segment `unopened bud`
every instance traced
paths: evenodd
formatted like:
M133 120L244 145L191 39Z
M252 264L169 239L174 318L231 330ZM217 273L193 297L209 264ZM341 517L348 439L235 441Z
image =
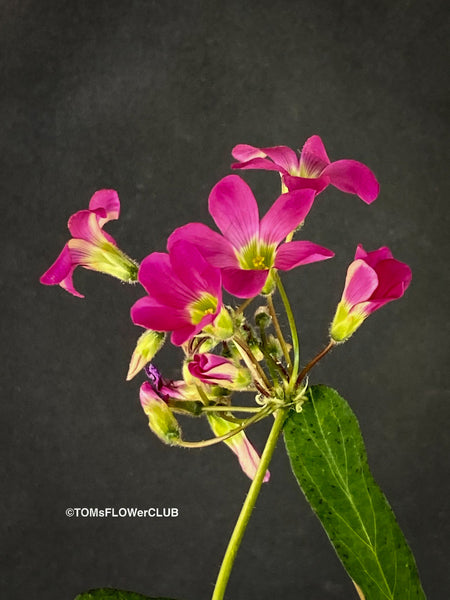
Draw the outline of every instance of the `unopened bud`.
M205 384L222 386L221 387L234 390L246 389L251 384L251 375L248 369L238 366L232 361L224 357L213 354L196 354L188 364L184 371L185 380L192 381L188 378L195 378Z
M259 306L255 312L254 318L256 324L260 329L264 329L270 326L272 319L269 312L268 308L265 306Z
M140 392L140 399L144 412L148 416L150 429L165 443L171 445L176 445L177 441L181 439L181 430L172 412L165 402L157 395L149 382L145 382L141 387Z
M147 330L139 338L129 364L129 368L126 380L131 380L140 370L144 368L147 363L150 362L163 345L167 334L151 330Z
M251 339L250 341L249 339L248 345L255 359L259 362L263 360L264 359L264 355L260 348L259 344L255 339Z
M283 351L279 340L272 334L267 337L267 350L270 355L275 358L280 359L281 359L283 355Z
M233 334L234 330L233 321L231 316L227 309L223 305L221 309L213 324L214 328L214 336L221 340L226 340L231 338Z

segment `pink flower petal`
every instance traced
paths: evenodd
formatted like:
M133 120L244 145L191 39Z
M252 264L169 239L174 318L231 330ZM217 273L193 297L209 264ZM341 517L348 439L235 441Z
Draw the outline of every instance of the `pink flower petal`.
M181 240L171 245L170 256L171 265L175 274L181 282L197 296L199 292L208 292L218 298L220 294L222 284L220 270L207 262L195 245L184 240ZM219 305L218 310L221 310Z
M59 285L64 289L73 295L77 297L84 298L85 296L79 292L74 288L72 276L73 276L73 272L75 268L75 265L71 270L69 274L61 281Z
M49 285L59 285L68 292L83 299L84 295L78 292L74 287L72 278L73 272L77 265L73 263L70 251L67 244L66 244L57 259L45 273L41 276L40 281L42 284Z
M232 246L228 240L202 223L190 223L177 229L170 235L167 245L168 250L170 253L174 244L181 240L187 241L195 245L206 259L209 262L214 266L221 268L226 267L237 267L239 263Z
M89 210L94 211L99 217L99 226L102 227L107 221L118 219L120 214L120 203L118 195L115 190L103 189L94 193L89 203Z
M379 191L379 185L373 173L368 167L361 163L353 160L340 160L330 164L324 169L322 174L330 177L330 183L342 191L355 194L368 204L372 203L377 198Z
M184 309L188 304L197 299L196 295L188 286L184 285L174 273L169 256L164 253L154 252L145 258L141 263L138 274L138 279L150 296L159 304L169 307Z
M100 246L113 238L106 240L104 233L100 227L98 221L98 216L93 212L89 210L82 210L71 216L68 222L68 228L73 238L83 239L95 245Z
M70 272L73 267L70 253L67 243L55 261L45 273L40 278L40 283L47 285L54 285L58 284L65 279L65 278Z
M356 305L369 299L378 286L379 280L377 274L374 269L361 259L358 259L350 264L347 273L342 299L348 306L350 310L354 307L359 311Z
M132 307L130 312L133 323L140 326L157 331L172 331L176 329L184 327L189 321L189 316L181 309L176 309L157 304L151 297L145 296L137 301Z
M181 346L191 338L202 329L204 325L203 321L198 326L190 325L186 325L173 331L171 335L171 343L176 346Z
M249 186L239 177L235 175L229 175L218 182L211 191L209 198L209 211L225 238L238 250L245 246L258 235L259 227L259 219L257 203Z
M249 441L244 432L240 432L225 442L236 455L243 472L252 480L254 479L260 462L260 458L253 446ZM270 478L270 472L266 471L263 481L268 482Z
M366 252L361 243L357 247L355 254L355 260L362 259L373 268L381 261L394 258L393 257L392 253L388 247L381 247L377 250L369 252Z
M388 301L400 298L404 293L411 281L412 275L410 267L404 263L394 259L388 259L377 263L376 270L378 276L379 284L372 296L372 300L384 299Z
M79 265L87 269L98 270L103 270L99 267L99 263L104 255L98 247L83 239L71 238L67 244L71 255L72 263L75 265ZM106 258L104 262L108 263L109 262Z
M300 160L300 174L304 177L311 178L315 178L320 176L323 170L330 162L326 152L325 148L321 139L317 134L307 139L302 149Z
M244 144L238 144L233 148L231 153L234 158L239 161L244 162L251 160L255 158L264 158L266 155L261 149L250 145Z
M306 189L310 189L314 190L316 195L322 191L328 186L330 181L328 176L320 176L316 178L300 177L296 177L288 175L283 175L282 179L284 184L288 189L291 192L295 190Z
M295 152L291 148L284 146L277 146L273 147L261 148L262 152L270 158L275 164L280 166L286 171L291 174L298 174L299 164L299 158Z
M278 269L286 271L298 266L333 258L334 254L331 250L308 241L295 241L282 244L277 250L274 266Z
M266 283L269 271L267 270L250 270L226 268L222 270L222 275L223 285L226 290L233 295L240 298L250 298L259 294Z
M279 243L305 219L313 203L315 195L314 190L299 190L281 195L275 202L261 221L260 228L260 239L268 244Z
M287 174L287 171L277 164L273 163L270 159L266 158L255 158L244 162L232 163L231 168L234 169L240 169L245 170L252 169L256 169L272 171L276 171L282 174Z
M260 462L260 457L242 430L224 441L224 442L233 452L237 457L241 467L244 472L250 479L254 479ZM215 414L209 414L208 418L211 428L217 437L230 433L237 426ZM270 475L268 470L264 477L264 482L268 482Z
M270 170L279 170L285 173L298 174L299 160L296 153L288 147L284 146L279 146L263 148L258 148L248 145L242 144L234 147L232 151L233 157L246 164L239 167L239 163L231 166L235 168L258 168ZM273 163L266 161L257 163L256 160L265 159L267 156ZM250 167L250 160L253 163Z

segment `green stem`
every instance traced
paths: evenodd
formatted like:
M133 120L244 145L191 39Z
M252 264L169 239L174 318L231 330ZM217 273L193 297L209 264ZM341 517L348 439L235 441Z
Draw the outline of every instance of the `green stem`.
M225 405L212 405L208 406L202 407L202 412L216 412L220 411L231 412L239 412L256 413L262 411L261 407L249 407Z
M212 598L212 600L223 600L227 585L236 556L238 550L261 488L263 480L274 451L276 443L284 423L286 415L286 410L281 409L277 411L274 422L261 457L259 465L254 479L251 485L228 545L218 576Z
M264 371L255 358L251 350L246 342L238 336L234 336L233 340L236 346L248 368L252 371L255 378L266 390L268 396L270 392L271 385Z
M238 314L243 313L243 312L250 304L254 299L256 297L253 297L246 300L236 309L236 313Z
M234 429L223 435L205 440L193 442L193 441L176 440L172 445L188 448L201 448L217 444L230 438L244 430L248 427L269 415L274 410L271 408L267 408L263 407L260 411L244 421L243 423Z
M298 334L293 314L287 295L277 272L275 274L275 280L284 305L290 328L292 340L294 357L294 362L288 387L288 391L292 391L296 383L299 370L300 354L299 341Z
M267 299L268 306L277 337L279 341L285 358L288 370L290 371L292 367L291 359L289 353L286 342L283 335L278 319L273 302L272 296L268 296Z

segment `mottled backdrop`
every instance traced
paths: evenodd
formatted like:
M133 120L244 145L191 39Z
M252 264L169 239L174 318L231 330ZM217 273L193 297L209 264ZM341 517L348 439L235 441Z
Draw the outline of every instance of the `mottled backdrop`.
M96 188L117 188L123 205L121 219L107 227L123 249L138 259L163 247L172 229L191 220L208 220L206 199L213 184L229 172L231 147L238 143L299 147L312 134L321 134L331 158L353 158L369 165L380 179L381 195L371 207L330 187L316 203L303 231L306 238L336 250L336 259L298 269L284 277L301 325L304 357L311 357L322 347L355 245L362 241L369 250L387 244L398 258L413 266L413 283L404 298L372 316L346 346L337 349L315 370L312 380L337 387L359 417L374 475L386 493L415 554L429 599L443 599L448 568L444 542L448 534L449 480L444 474L449 455L448 338L448 168L446 129L448 95L445 1L260 0L256 2L219 1L2 1L0 27L1 97L2 363L3 368L1 433L2 543L0 597L14 599L70 600L84 588L111 586L187 600L207 600L248 482L228 448L218 447L192 452L164 447L149 431L137 397L141 376L131 383L123 381L138 332L128 318L129 307L142 292L99 274L79 269L74 278L87 299L79 300L59 289L39 286L39 276L56 257L68 237L67 216L85 206ZM355 597L354 589L294 481L281 441L272 464L272 480L263 490L239 554L227 597L234 600L345 600ZM117 507L178 506L178 519L86 519L65 517L66 507ZM276 174L248 172L244 174L264 208L268 207L279 191ZM179 353L166 348L157 362L167 376L178 377ZM270 423L262 423L250 435L261 450ZM187 432L191 437L207 434L188 424Z

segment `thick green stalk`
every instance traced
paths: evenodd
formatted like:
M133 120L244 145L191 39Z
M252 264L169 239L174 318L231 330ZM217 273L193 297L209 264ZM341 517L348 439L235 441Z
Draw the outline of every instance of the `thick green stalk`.
M281 409L277 411L273 425L268 438L254 479L251 485L228 545L216 583L212 598L212 600L223 600L227 585L236 556L238 550L261 488L264 477L276 446L276 443L284 423L286 415L286 409Z

